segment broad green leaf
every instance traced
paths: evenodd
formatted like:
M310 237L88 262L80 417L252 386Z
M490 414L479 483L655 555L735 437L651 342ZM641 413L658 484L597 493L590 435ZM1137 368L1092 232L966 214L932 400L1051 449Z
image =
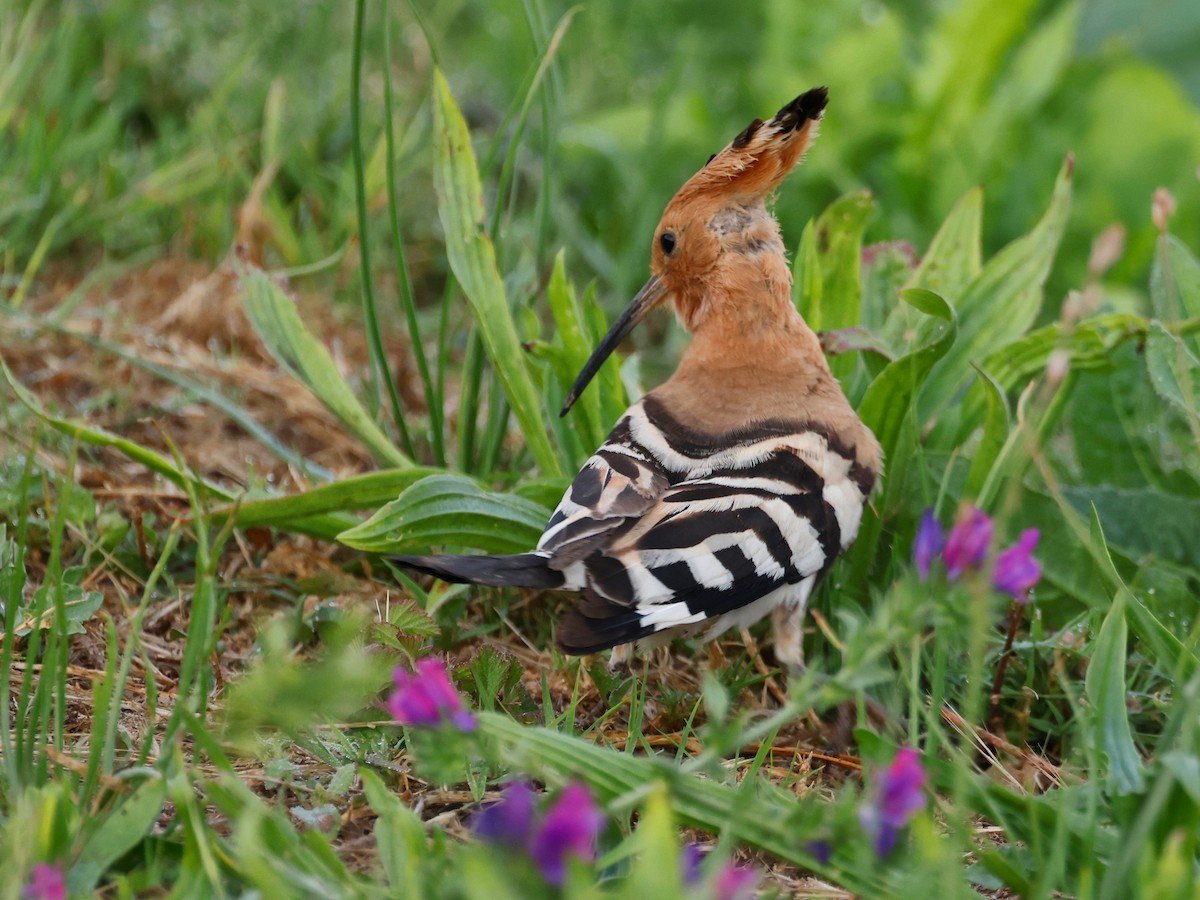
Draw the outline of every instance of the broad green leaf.
M931 370L953 345L956 337L956 322L954 309L941 296L922 289L909 289L900 294L904 300L937 321L939 328L930 332L930 340L913 352L891 363L872 381L858 409L859 415L875 435L884 451L884 464L889 470L884 479L880 509L886 512L888 508L887 498L899 492L904 473L912 467L912 459L918 451L918 425L915 418L915 404L922 384ZM880 516L866 514L844 570L861 582L867 577L882 525Z
M1102 751L1108 762L1106 776L1109 792L1118 795L1141 792L1146 788L1142 761L1134 744L1129 723L1125 671L1127 661L1126 648L1127 632L1124 591L1118 591L1093 646L1085 683L1085 690L1092 719L1091 734L1095 747Z
M907 287L927 289L944 297L955 304L963 290L978 276L981 266L981 239L983 196L982 188L975 186L965 193L951 210L935 235L919 266L911 275Z
M434 72L435 149L434 178L450 267L472 306L483 340L533 457L544 475L562 475L562 466L550 442L534 383L530 376L497 265L494 248L483 229L485 213L482 190L467 125L440 70Z
M100 609L104 599L103 592L82 589L80 582L85 570L80 567L73 567L62 573L57 585L46 582L36 592L31 608L43 610L40 615L30 615L14 624L14 634L23 635L34 629L48 629L54 627L56 616L56 603L48 598L56 587L61 593L63 611L67 627L67 634L79 634L85 631L82 623L88 620Z
M639 813L636 834L637 849L629 875L619 887L624 889L620 894L629 900L648 897L661 898L685 897L695 892L685 890L681 877L682 873L680 864L664 864L664 861L680 860L680 850L666 786L661 784L649 784L643 788L649 793Z
M1164 321L1200 318L1200 261L1176 238L1169 234L1159 236L1150 282L1151 303L1155 316ZM1193 337L1190 342L1193 350L1200 351L1200 339Z
M946 300L931 291L920 289L910 289L902 292L902 299L935 320L936 326L925 330L929 336L927 342L911 353L889 364L872 382L859 407L859 415L873 432L887 455L894 448L902 423L911 416L912 403L932 368L949 353L956 340L957 326L955 311Z
M998 383L985 372L979 371L980 379L978 383L986 396L987 410L984 420L983 435L971 461L965 492L966 498L976 498L978 505L986 507L989 501L979 494L1001 453L1010 432L1011 425L1008 405L1004 392Z
M1085 540L1087 548L1099 565L1100 571L1114 589L1124 593L1126 611L1136 634L1144 644L1156 666L1163 672L1177 672L1182 680L1190 679L1200 665L1200 661L1193 647L1186 646L1142 603L1134 596L1117 571L1111 556L1098 514L1093 506L1091 511L1090 530Z
M1171 494L1151 488L1124 489L1101 485L1066 487L1062 488L1063 497L1084 517L1092 507L1103 524L1107 544L1134 558L1150 555L1167 559L1188 567L1200 574L1200 542L1195 537L1200 534L1200 498Z
M967 0L940 8L932 27L926 34L925 49L911 75L912 102L904 117L905 139L895 153L894 165L911 178L919 173L921 195L916 203L934 210L944 209L976 180L974 173L986 167L998 149L976 138L975 130L1008 76L1014 49L1027 36L1036 0L1015 0L999 5L989 0ZM971 166L964 165L965 158L973 161Z
M870 193L861 191L840 198L822 212L815 222L815 239L821 260L820 271L823 282L819 302L805 311L808 324L815 330L831 331L861 325L861 262L863 233L874 206Z
M349 546L369 552L393 553L439 546L468 547L495 553L528 551L535 546L551 512L536 503L512 495L489 492L464 476L438 474L427 477L405 490L397 499L386 505L365 522L339 535L338 539Z
M293 302L265 272L251 269L242 279L246 287L245 309L257 333L277 361L312 392L362 443L381 464L400 468L412 466L413 462L391 443L342 377L329 351L308 332Z
M809 221L803 231L793 263L793 298L797 308L808 323L813 327L812 322L819 321L823 284L821 257L817 250L816 225L815 221Z
M423 881L420 877L421 861L428 856L428 841L423 824L418 816L400 802L394 793L386 787L375 773L364 766L360 771L364 793L368 802L377 815L375 827L375 843L382 866L392 888L415 900L421 900Z
M547 290L547 295L555 327L555 342L561 346L563 369L557 369L564 397L591 354L592 349L590 337L573 286L566 280L564 254L560 251L556 257ZM580 396L567 417L580 435L588 453L602 442L608 425L601 421L601 399L598 384ZM610 357L603 366L616 373L619 368L617 360Z
M983 361L988 354L1024 334L1035 320L1041 305L1042 289L1065 228L1070 203L1073 163L1069 158L1060 171L1049 207L1042 219L1031 232L1011 243L988 262L978 276L966 289L957 308L959 332L956 342L937 365L921 391L920 406L922 423L943 413L972 378L971 363Z
M83 846L78 859L70 868L68 876L71 892L90 892L111 866L144 838L156 822L166 800L167 780L156 772L145 780L109 814L93 821L93 828Z
M1060 87L1063 71L1071 61L1082 5L1078 2L1066 2L1037 22L1036 26L1004 66L987 98L986 110L971 123L972 149L981 148L988 154L1000 154L1014 151L1013 121L1028 121L1037 116L1051 92ZM1027 21L1026 28L1034 23Z
M445 472L440 469L414 466L384 470L353 476L297 494L250 500L212 510L208 515L214 522L221 523L231 518L239 528L269 526L291 531L298 520L312 519L318 516L369 509L373 510L393 499L405 489L423 478ZM338 521L345 521L342 530L355 524L352 519L344 516Z
M985 357L982 366L1005 391L1010 391L1043 372L1052 353L1058 348L1066 353L1070 367L1079 370L1099 369L1111 365L1111 353L1126 342L1144 335L1148 324L1146 318L1130 313L1110 313L1092 317L1066 329L1061 322L1056 322L1033 331L994 350ZM973 403L968 399L968 405L977 409L980 397Z
M1191 352L1182 339L1170 333L1158 321L1152 321L1149 326L1145 352L1146 366L1153 386L1158 395L1181 411L1194 424L1196 432L1200 432L1200 360Z

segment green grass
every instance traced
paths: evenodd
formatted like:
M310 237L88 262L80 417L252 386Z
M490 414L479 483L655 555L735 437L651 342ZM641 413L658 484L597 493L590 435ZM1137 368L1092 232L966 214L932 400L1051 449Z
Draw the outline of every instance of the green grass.
M1200 180L1200 81L1176 37L1200 25L1190 3L1166 4L1129 23L1119 3L768 4L731 20L724 4L568 8L539 2L313 5L303 15L258 1L191 9L133 0L78 9L49 1L12 3L0 20L0 337L6 384L0 481L0 678L0 897L18 896L35 862L61 864L73 893L307 896L521 896L523 873L463 834L463 823L503 777L585 781L611 817L596 868L574 872L567 895L683 896L674 860L684 828L715 846L718 857L754 855L776 889L815 890L809 872L860 896L963 895L1006 888L1022 896L1191 897L1200 872L1200 553ZM670 370L682 338L662 322L644 326L634 363L609 363L566 420L556 413L584 357L643 278L653 222L676 187L746 122L820 82L832 92L823 134L775 204L795 261L797 306L821 329L852 328L834 371L887 452L887 474L854 548L816 599L806 675L789 686L735 634L709 672L704 650L685 643L625 679L551 652L552 600L409 581L372 554L435 547L504 551L527 547L577 467L635 393ZM982 579L918 581L909 549L926 506L946 521L972 501L996 518L1001 544L1036 526L1045 574L1001 668L1011 611ZM190 256L216 264L236 239L292 281L234 262L254 341L182 351L130 297L152 258ZM378 705L394 666L431 653L451 656L457 686L482 713L471 739L397 728ZM855 815L878 770L902 744L921 748L934 798L887 861L876 862ZM324 409L316 434L255 396L269 373L277 394L311 391ZM1179 212L1156 226L1149 211L1156 187L1172 193ZM1124 249L1105 258L1092 243L1116 222ZM304 461L336 445L337 467ZM215 427L186 429L197 408Z

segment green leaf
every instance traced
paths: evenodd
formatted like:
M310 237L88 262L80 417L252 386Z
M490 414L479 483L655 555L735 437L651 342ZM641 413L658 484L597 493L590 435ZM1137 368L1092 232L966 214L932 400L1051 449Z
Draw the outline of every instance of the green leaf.
M1085 683L1085 690L1092 719L1092 739L1095 745L1107 757L1108 767L1105 777L1110 793L1120 795L1143 792L1146 788L1142 761L1137 752L1129 725L1125 674L1127 629L1125 613L1125 592L1118 591L1093 646Z
M889 364L871 383L858 409L859 416L872 431L883 449L885 466L890 470L883 482L881 498L877 505L885 514L889 508L888 498L903 494L904 473L913 468L912 461L918 452L919 428L915 418L915 405L922 385L931 370L953 345L958 332L954 309L942 297L924 289L908 289L901 293L902 299L935 320L938 328L928 330L928 341L911 353ZM859 534L849 553L849 561L844 567L850 578L863 584L868 577L882 527L881 516L869 512L864 515Z
M1159 236L1150 282L1151 305L1156 317L1165 321L1200 317L1200 261L1174 236L1166 234ZM1200 340L1192 338L1192 350L1200 350Z
M1082 537L1084 545L1098 565L1099 572L1108 582L1112 589L1122 592L1126 600L1125 605L1132 625L1139 638L1144 644L1154 664L1163 672L1177 672L1180 681L1187 681L1200 666L1200 660L1191 646L1185 646L1146 606L1133 596L1114 565L1097 510L1093 505L1090 514L1090 531Z
M958 316L958 338L926 382L921 392L920 405L922 423L945 412L972 377L971 362L980 362L991 352L1024 334L1034 322L1041 307L1042 287L1048 274L1065 227L1070 204L1073 163L1069 158L1059 173L1049 207L1040 222L1029 233L1010 244L993 257L966 289L956 309ZM921 337L931 327L924 325Z
M547 296L554 322L556 343L561 346L564 377L560 374L563 397L592 353L591 336L573 288L566 278L563 254L560 250L556 257L547 290ZM581 433L582 442L589 453L603 441L609 424L602 421L601 402L601 391L594 388L584 392L573 407L577 411L566 417ZM606 382L614 378L619 385L619 365L617 359L610 357L602 368L610 370Z
M1063 495L1080 514L1086 516L1092 507L1103 524L1107 543L1134 558L1150 555L1171 560L1200 572L1200 543L1195 539L1200 532L1200 498L1169 494L1152 488L1123 489L1103 485L1094 487L1084 486L1062 488Z
M821 259L820 270L823 282L819 302L806 309L806 318L812 329L830 331L861 325L861 262L863 233L875 205L869 192L862 191L839 198L822 213L815 222L815 237Z
M366 627L365 611L346 615L322 631L323 640L319 657L311 661L298 657L293 646L293 637L280 621L266 629L258 638L259 650L254 665L229 688L222 711L227 739L238 745L252 746L260 729L276 729L295 736L327 720L338 720L357 712L370 703L389 680L393 662L389 655L361 652L361 639Z
M484 229L485 209L480 181L467 125L440 70L434 72L435 151L434 176L450 267L472 306L488 352L535 461L544 475L562 475L562 466L549 440L536 389L529 373L497 265L494 248Z
M1167 331L1160 322L1152 321L1149 325L1145 351L1146 364L1151 383L1158 395L1181 411L1200 430L1198 398L1200 400L1200 361L1185 344L1183 340Z
M361 768L360 775L367 801L378 816L375 826L375 843L383 869L392 888L415 900L423 898L423 880L419 877L422 860L430 855L429 844L423 824L418 816L402 804L393 792L387 788L371 769Z
M907 287L927 289L949 299L950 303L956 303L963 290L978 276L981 266L981 239L983 196L982 188L975 186L965 193L951 210L935 235L919 266L911 275Z
M965 498L976 498L979 505L987 506L987 499L981 496L981 492L999 457L1009 435L1011 424L1008 406L1005 395L999 384L987 372L979 371L980 379L978 383L986 395L987 411L985 416L982 438L972 458L965 489Z
M823 291L822 262L817 246L817 234L815 221L809 221L802 233L793 264L793 290L795 305L810 326L820 319L820 305Z
M507 494L488 492L467 477L452 475L432 475L416 483L362 524L339 535L338 540L354 548L371 552L390 553L426 549L432 546L467 547L497 553L526 551L535 546L550 515L549 510L528 500Z
M692 896L695 890L685 891L681 876L680 849L666 786L659 783L647 785L644 789L649 792L640 811L633 841L637 849L628 877L621 883L622 895L630 900L637 898L674 898Z
M83 589L79 583L85 571L80 567L72 567L63 573L58 585L48 582L39 587L31 608L42 610L40 616L30 617L18 622L13 629L16 634L23 635L34 629L49 629L54 627L56 615L55 604L48 599L56 588L61 591L63 609L68 634L79 634L85 631L82 623L93 617L103 604L103 592Z
M100 879L113 864L143 839L156 822L166 800L167 780L157 772L144 780L111 814L93 821L93 828L85 843L75 864L71 866L68 877L71 894L92 891Z
M358 510L375 509L394 498L406 488L428 476L445 472L440 469L414 466L373 472L350 477L294 495L251 500L213 510L208 515L219 524L231 518L239 528L268 526L291 530L296 521L333 513L347 513ZM348 521L342 529L353 524Z
M1092 317L1066 329L1060 321L1038 329L996 348L985 357L982 366L1005 391L1010 391L1043 371L1052 353L1058 348L1066 353L1072 370L1089 370L1105 368L1112 364L1111 354L1128 340L1139 337L1145 333L1147 321L1144 317L1130 313L1109 313ZM968 397L967 405L977 407L979 398Z
M494 648L489 646L483 648L470 663L470 669L482 709L494 710L506 692L519 682L523 669L519 660L514 657L500 653Z
M911 289L901 292L903 300L931 317L937 325L922 330L927 334L927 341L913 352L891 363L872 381L859 407L859 416L872 430L887 456L895 447L902 424L911 414L912 403L932 368L949 353L956 340L957 326L955 311L946 300L931 291L920 289Z
M246 312L257 333L276 360L311 391L362 443L381 464L402 468L412 466L414 462L391 443L342 377L329 351L307 331L294 303L267 274L259 270L251 270L244 274Z

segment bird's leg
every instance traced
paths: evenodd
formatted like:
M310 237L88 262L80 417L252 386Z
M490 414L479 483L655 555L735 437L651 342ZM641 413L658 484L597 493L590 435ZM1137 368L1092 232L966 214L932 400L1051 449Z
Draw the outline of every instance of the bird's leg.
M631 672L631 664L635 646L631 643L617 645L612 650L608 666L609 672L626 678Z
M785 601L774 608L771 614L775 657L779 664L786 668L789 678L798 677L805 669L802 640L803 634L803 622L806 610L806 603L794 601Z

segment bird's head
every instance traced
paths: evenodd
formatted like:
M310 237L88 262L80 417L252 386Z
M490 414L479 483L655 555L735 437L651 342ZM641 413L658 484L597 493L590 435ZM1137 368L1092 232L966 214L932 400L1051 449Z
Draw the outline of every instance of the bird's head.
M594 351L576 381L562 410L565 414L606 359L649 311L670 299L682 323L693 332L719 312L732 313L751 329L767 310L759 307L762 299L790 296L790 276L777 221L766 207L766 201L800 159L816 133L827 99L827 89L819 86L795 98L767 122L756 119L680 188L668 205L654 234L651 252L651 276Z

